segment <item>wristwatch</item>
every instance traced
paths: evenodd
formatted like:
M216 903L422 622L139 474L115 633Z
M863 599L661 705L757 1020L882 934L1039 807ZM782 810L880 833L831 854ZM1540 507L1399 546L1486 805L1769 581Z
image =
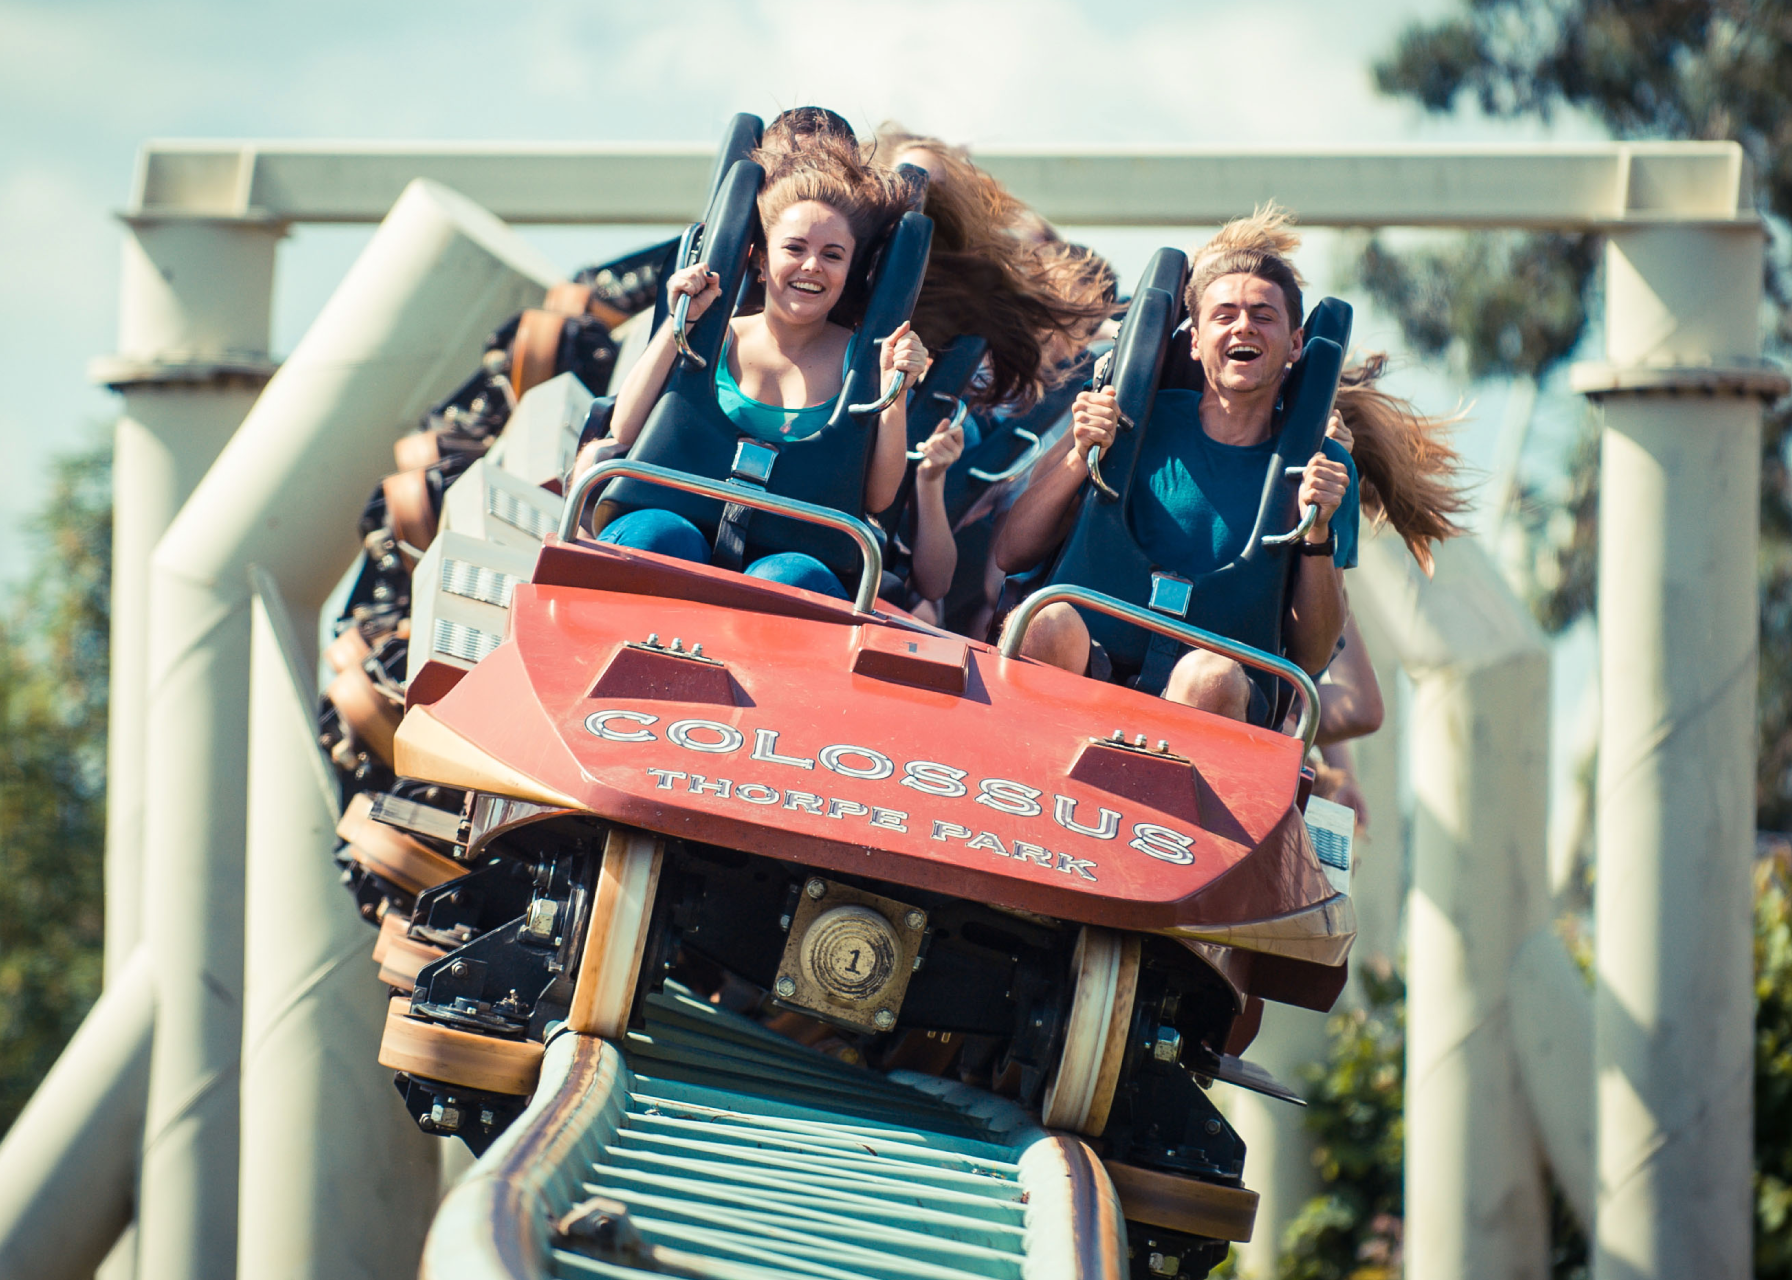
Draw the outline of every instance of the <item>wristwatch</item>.
M1337 542L1335 529L1329 529L1327 537L1323 543L1313 543L1303 540L1298 545L1298 554L1305 556L1325 556L1330 557L1335 555Z

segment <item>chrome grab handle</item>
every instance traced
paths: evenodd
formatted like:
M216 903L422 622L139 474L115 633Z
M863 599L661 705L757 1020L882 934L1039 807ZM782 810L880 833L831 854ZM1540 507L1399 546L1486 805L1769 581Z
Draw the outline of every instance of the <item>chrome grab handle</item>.
M688 294L680 294L675 305L672 320L672 332L673 340L679 352L699 369L706 368L707 362L689 346L687 336L688 315L692 296Z
M1119 494L1106 482L1101 473L1099 464L1103 446L1095 445L1089 449L1086 459L1087 469L1091 480L1097 489L1110 500L1118 500Z
M899 370L892 370L882 395L874 402L862 404L850 404L846 407L851 415L880 413L892 405L903 390L908 376L906 372Z
M672 318L672 332L673 340L679 352L699 369L707 368L707 361L691 349L688 342L687 331L691 294L680 294L674 306ZM694 265L704 226L701 222L690 224L682 235L676 257L680 269Z
M1012 434L1028 441L1029 446L1019 459L1000 472L990 472L976 468L970 469L968 474L974 479L991 484L1004 482L1017 476L1032 466L1040 453L1040 437L1031 432L1019 427L1013 429Z
M968 413L968 407L963 400L944 392L934 392L934 396L937 401L954 403L955 407L951 416L947 423L947 430L961 428ZM920 450L908 450L905 456L911 461L920 461L924 455ZM971 475L978 474L972 470Z
M585 506L596 488L612 478L630 478L835 529L853 538L861 550L864 561L853 608L860 613L873 613L883 573L883 556L872 528L863 521L831 508L770 494L750 487L699 476L624 458L601 463L584 472L574 480L561 515L557 536L561 542L574 543Z
M1035 615L1046 605L1062 601L1091 609L1272 674L1293 684L1302 696L1303 706L1295 733L1310 752L1317 732L1319 703L1315 683L1305 671L1290 661L1153 611L1080 586L1063 584L1044 587L1023 601L1013 613L998 647L1003 658L1018 658L1024 637Z
M1308 504L1304 509L1300 522L1292 531L1281 535L1265 535L1260 540L1264 546L1279 546L1293 544L1303 539L1316 522L1320 510L1316 504Z

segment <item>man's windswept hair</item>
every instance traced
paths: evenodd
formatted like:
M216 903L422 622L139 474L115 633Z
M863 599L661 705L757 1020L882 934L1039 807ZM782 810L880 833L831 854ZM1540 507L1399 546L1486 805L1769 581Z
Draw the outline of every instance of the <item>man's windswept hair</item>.
M1434 570L1432 545L1464 533L1456 518L1468 510L1468 500L1455 481L1461 460L1449 442L1450 431L1461 422L1461 415L1431 417L1377 386L1390 366L1386 355L1372 352L1342 371L1335 406L1354 437L1353 458L1359 474L1362 511L1371 521L1393 527L1427 576ZM1292 259L1300 244L1291 213L1272 202L1257 208L1250 217L1232 220L1194 254L1185 298L1190 314L1198 319L1200 299L1207 287L1224 275L1243 274L1265 279L1283 290L1292 327L1303 323L1302 278Z
M1292 229L1295 219L1292 213L1272 201L1257 208L1252 215L1230 221L1194 254L1184 300L1190 315L1198 321L1200 300L1208 286L1225 275L1242 274L1263 279L1281 288L1288 308L1290 328L1298 328L1304 321L1302 292L1306 284L1292 260L1301 243L1299 235Z

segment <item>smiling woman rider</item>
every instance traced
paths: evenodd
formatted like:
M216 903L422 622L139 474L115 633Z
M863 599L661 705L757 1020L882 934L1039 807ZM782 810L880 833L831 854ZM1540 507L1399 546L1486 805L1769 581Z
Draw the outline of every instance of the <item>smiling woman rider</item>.
M817 433L833 413L853 351L854 333L831 319L869 244L909 206L908 192L891 176L863 165L854 147L823 136L788 154L762 151L755 156L769 171L758 199L762 236L753 249L752 268L764 287L764 310L732 320L716 375L718 405L743 434L776 444ZM633 445L668 377L676 354L669 321L663 324L619 390L611 431L624 448ZM679 515L659 509L639 509L606 525L598 540L707 563L712 552L700 530ZM906 468L906 404L901 395L880 416L864 494L864 510L879 510L893 502ZM839 580L819 560L798 551L763 557L746 568L747 573L845 599ZM668 297L690 296L689 318L693 324L720 297L719 279L700 262L670 277ZM928 364L927 348L905 322L885 341L880 364L884 375L899 369L917 380Z

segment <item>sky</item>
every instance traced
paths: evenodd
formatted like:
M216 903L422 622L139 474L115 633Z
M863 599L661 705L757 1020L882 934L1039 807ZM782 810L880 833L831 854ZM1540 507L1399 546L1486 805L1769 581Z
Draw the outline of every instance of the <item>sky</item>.
M120 230L114 215L127 201L137 148L148 138L262 138L711 141L730 114L820 101L867 125L888 118L968 144L1327 144L1587 136L1571 119L1553 133L1472 119L1426 119L1415 108L1375 96L1367 68L1407 22L1444 12L1451 0L1386 0L1375 5L1285 0L1272 10L1200 0L1088 3L1077 0L912 0L907 5L693 0L675 6L545 0L500 8L454 0L266 5L199 0L0 0L0 411L0 582L18 579L30 562L20 521L40 504L50 457L104 437L118 400L86 380L87 361L115 348ZM300 226L281 247L273 346L289 352L371 231ZM628 247L638 233L547 228L527 231L567 271ZM1154 246L1187 233L1085 233L1128 276ZM1224 51L1269 46L1275 55L1251 71ZM1419 368L1407 376L1431 396L1461 395ZM1366 316L1358 340L1393 346L1392 333Z
M1375 94L1368 69L1407 24L1448 13L1457 0L1282 0L1272 7L1191 0L916 0L903 3L683 0L678 5L536 0L503 6L457 0L317 0L283 5L197 0L0 0L0 457L0 592L26 575L33 558L24 520L41 505L52 457L106 441L118 399L87 381L88 360L115 350L121 231L115 215L127 203L137 150L147 138L713 142L730 115L820 102L865 127L886 119L970 145L1366 145L1405 142L1591 140L1598 130L1568 112L1550 127L1432 116ZM297 227L280 248L272 342L275 356L290 352L372 231L368 227ZM1389 384L1431 412L1468 407L1460 445L1474 468L1492 468L1507 398L1502 385L1467 386L1442 367L1406 358ZM567 272L644 243L645 230L531 227L523 232ZM1066 228L1132 277L1159 243L1189 244L1189 230ZM1557 648L1557 772L1575 718L1566 690L1586 687L1593 654L1585 631ZM1575 434L1580 402L1563 394L1541 402L1530 451L1544 472ZM1339 289L1335 235L1313 233L1301 264L1319 289ZM1397 328L1358 299L1357 346L1399 351Z

